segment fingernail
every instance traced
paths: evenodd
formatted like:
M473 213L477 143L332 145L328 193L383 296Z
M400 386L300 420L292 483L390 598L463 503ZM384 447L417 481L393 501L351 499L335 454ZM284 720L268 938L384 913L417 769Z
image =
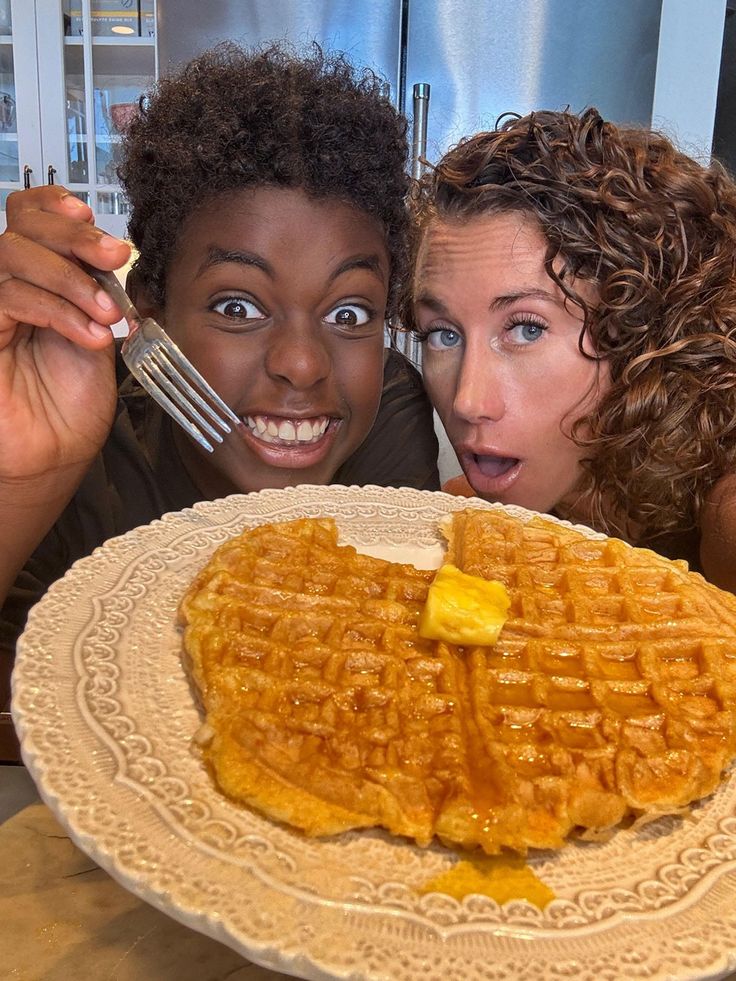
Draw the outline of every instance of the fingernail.
M110 328L91 320L88 323L88 331L95 337L106 337L110 335Z
M99 306L108 311L114 308L115 304L114 302L107 292L103 290L100 290L95 293L95 300Z
M99 244L104 248L110 250L117 249L122 245L126 244L121 240L105 234L103 234L99 240Z

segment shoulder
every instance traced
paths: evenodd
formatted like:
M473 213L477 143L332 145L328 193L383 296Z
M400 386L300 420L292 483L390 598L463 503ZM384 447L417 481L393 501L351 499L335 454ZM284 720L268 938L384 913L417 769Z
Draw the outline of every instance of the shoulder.
M434 433L434 425L432 415L432 406L424 388L421 375L417 369L404 355L393 349L385 349L382 393L377 418L377 427L383 427L390 418L402 419L405 423L409 418L422 427Z
M384 394L390 389L403 389L409 392L419 393L426 398L422 378L420 372L405 356L395 349L387 347L384 352L384 369L383 376Z
M384 486L406 486L435 490L440 486L437 467L438 447L434 426L432 406L424 389L421 376L415 367L398 351L386 349L384 356L384 374L382 395L377 415L371 430L363 443L338 471L333 479L334 483L377 484Z
M467 497L475 497L476 493L463 473L446 481L442 487L443 492L456 496Z

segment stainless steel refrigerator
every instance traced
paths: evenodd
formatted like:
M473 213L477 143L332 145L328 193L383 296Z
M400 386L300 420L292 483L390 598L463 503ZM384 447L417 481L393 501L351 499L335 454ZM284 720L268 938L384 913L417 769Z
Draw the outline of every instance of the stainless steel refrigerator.
M300 49L316 39L325 49L345 51L356 65L368 65L384 76L396 105L411 120L413 173L417 177L421 171L420 158L434 162L462 136L493 127L498 116L508 111L522 113L541 108L578 110L595 105L610 120L651 125L662 0L206 0L157 0L159 72L163 73L219 40L230 39L250 45L286 39ZM461 470L439 422L435 419L440 445L439 465L442 481ZM398 345L419 367L419 346L407 335L387 340Z
M300 49L316 39L323 47L345 51L356 64L371 66L387 79L395 105L413 121L413 152L433 161L464 135L493 126L498 116L507 111L523 113L536 108L583 108L592 104L613 121L649 124L651 120L662 0L207 0L157 0L157 28L160 74L212 44L227 37L249 45L286 39Z

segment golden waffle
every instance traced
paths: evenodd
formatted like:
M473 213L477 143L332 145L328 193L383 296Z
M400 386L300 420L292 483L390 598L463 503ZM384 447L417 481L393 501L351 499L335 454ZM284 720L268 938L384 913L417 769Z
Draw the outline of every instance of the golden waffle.
M602 828L614 825L629 811L641 813L675 810L713 791L736 752L736 597L715 588L685 566L615 539L593 540L576 531L538 517L524 523L500 511L467 510L454 516L447 529L450 545L447 558L467 573L502 581L511 595L510 615L494 648L465 649L469 688L474 694L473 729L479 739L478 756L493 760L502 772L506 800L493 817L511 831L516 808L526 844L550 844L534 832L552 816L560 839L574 827Z
M311 834L328 834L354 827L380 825L425 842L431 840L440 778L431 779L434 772L451 778L459 761L459 722L441 685L442 664L435 659L433 644L418 637L415 624L434 573L359 555L352 547L339 547L333 520L306 519L256 528L221 547L192 585L180 608L187 625L185 641L213 737L203 750L221 790Z
M501 848L559 847L572 830L615 826L626 814L675 809L712 791L736 750L733 700L736 657L736 601L677 564L614 540L593 541L573 530L537 518L525 524L501 511L467 511L452 517L449 560L468 573L503 581L511 596L511 614L494 647L461 648L419 638L416 625L433 573L357 554L353 548L338 545L335 525L330 519L307 519L255 528L221 547L192 585L181 605L186 647L208 719L203 752L219 786L228 795L315 835L378 825L426 844L435 835L449 842L496 852Z

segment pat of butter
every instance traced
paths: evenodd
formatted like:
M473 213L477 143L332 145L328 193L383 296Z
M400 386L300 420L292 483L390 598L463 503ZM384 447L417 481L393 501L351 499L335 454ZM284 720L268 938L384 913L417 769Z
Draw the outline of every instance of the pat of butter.
M452 564L445 564L438 571L429 590L427 600L419 620L419 635L427 639L440 640L460 645L490 645L495 643L508 616L511 601L503 583L465 574Z

